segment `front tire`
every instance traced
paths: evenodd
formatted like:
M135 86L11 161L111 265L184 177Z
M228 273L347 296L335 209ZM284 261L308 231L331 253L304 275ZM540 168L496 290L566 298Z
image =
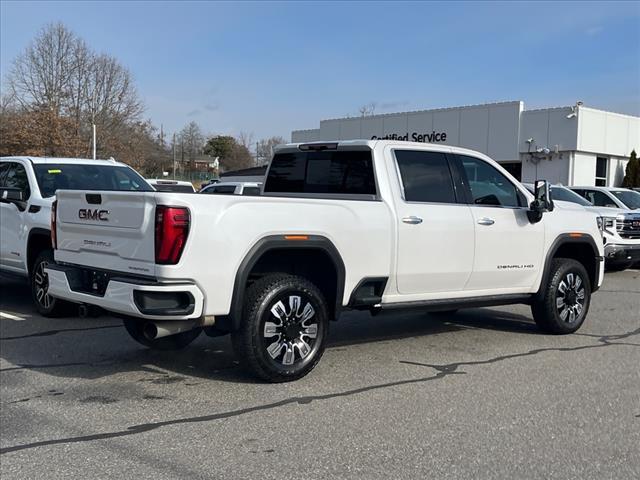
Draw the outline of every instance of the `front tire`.
M30 282L32 298L36 308L39 314L45 317L58 317L70 312L71 303L52 297L48 293L49 283L48 276L44 270L50 264L55 264L54 257L52 250L45 250L40 252L31 269L30 276Z
M559 258L552 261L548 284L532 304L531 308L534 319L539 328L546 332L554 334L568 334L577 331L585 320L590 305L591 287L588 273L582 264L572 259Z
M194 329L168 336L154 339L147 338L144 334L144 320L127 319L122 320L126 330L135 341L146 347L154 350L167 351L183 349L194 341L200 334L202 330L200 327Z
M326 338L328 333L329 311L325 298L319 289L312 283L303 277L286 274L270 274L257 281L247 289L243 315L239 330L232 333L232 342L237 356L249 371L262 380L275 383L296 380L308 374L318 363L324 351Z

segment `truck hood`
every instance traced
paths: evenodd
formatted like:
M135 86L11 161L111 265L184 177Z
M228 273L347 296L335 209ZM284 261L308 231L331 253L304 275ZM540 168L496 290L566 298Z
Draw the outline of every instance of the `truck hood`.
M606 217L615 217L621 214L625 214L631 212L628 210L617 208L608 207L594 206L585 207L585 208L596 213L601 216Z

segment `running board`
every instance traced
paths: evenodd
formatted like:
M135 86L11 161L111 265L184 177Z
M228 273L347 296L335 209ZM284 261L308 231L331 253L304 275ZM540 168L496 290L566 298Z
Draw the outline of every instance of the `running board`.
M459 309L498 306L516 304L530 304L533 294L510 294L506 295L497 295L477 297L465 297L454 299L443 299L405 302L391 303L384 303L380 305L383 310L402 309L420 309L426 311L451 310Z

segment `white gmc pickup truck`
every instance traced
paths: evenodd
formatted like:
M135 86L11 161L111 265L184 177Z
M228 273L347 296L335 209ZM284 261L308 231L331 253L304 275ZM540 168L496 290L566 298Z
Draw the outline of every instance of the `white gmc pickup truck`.
M192 195L161 192L98 192L58 191L52 222L57 265L48 266L49 294L66 300L97 306L122 316L129 334L138 342L155 349L183 348L203 331L210 335L230 333L238 357L257 377L274 382L298 379L315 367L324 350L330 320L336 320L344 309L453 311L461 308L521 303L530 304L534 320L545 331L558 334L576 332L588 313L591 296L602 284L604 268L600 218L581 207L554 210L548 182L538 181L533 196L492 159L471 150L428 144L378 140L284 145L276 149L260 196Z
M69 305L48 295L48 284L44 269L53 259L50 228L51 208L57 189L108 190L126 190L149 191L153 190L132 168L114 160L95 160L71 158L0 157L0 274L28 278L34 303L38 312L44 316L58 316L69 312Z

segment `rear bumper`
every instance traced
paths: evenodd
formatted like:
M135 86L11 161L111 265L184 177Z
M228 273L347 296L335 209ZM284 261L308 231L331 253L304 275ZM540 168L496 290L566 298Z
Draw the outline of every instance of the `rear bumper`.
M105 284L95 291L91 291L92 286L87 284L87 274L92 272L79 267L64 265L50 265L45 269L48 275L49 285L48 293L54 297L73 302L93 305L118 314L154 320L184 320L200 318L203 314L204 293L193 283L164 283L127 277L102 275L99 280Z
M605 255L606 263L610 265L620 264L624 264L632 262L640 262L640 244L607 244L605 247Z

